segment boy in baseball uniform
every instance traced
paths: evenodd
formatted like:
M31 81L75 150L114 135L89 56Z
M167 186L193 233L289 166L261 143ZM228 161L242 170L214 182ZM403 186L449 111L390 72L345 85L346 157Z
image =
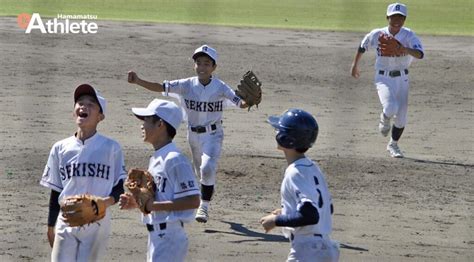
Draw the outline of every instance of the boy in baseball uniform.
M380 115L379 130L383 136L387 136L391 129L391 138L387 146L387 150L391 157L402 158L403 154L398 145L398 142L404 130L407 120L407 114L409 85L408 70L413 58L422 59L424 55L424 51L420 40L413 31L403 26L407 15L407 8L404 4L398 3L388 4L386 15L388 26L373 30L365 36L359 46L353 61L351 69L351 75L355 78L359 78L360 74L358 64L363 54L372 47L376 51L375 74L375 84L383 110ZM383 47L381 45L381 41L388 38L396 40L396 54L386 54ZM393 126L390 125L393 118Z
M191 163L172 141L182 120L182 111L175 103L165 100L155 99L145 108L131 108L136 117L143 121L142 128L143 141L152 145L155 151L150 160L148 170L153 177L156 187L155 197L146 203L146 210L152 212L141 217L149 232L148 244L147 261L184 261L186 257L188 248L188 239L183 225L193 220L195 210L200 204L200 194L198 184ZM127 193L120 196L120 208L125 209L133 209L139 207L132 194Z
M207 45L204 45L196 49L192 57L194 61L194 68L196 76L188 78L169 81L165 80L162 84L149 82L139 78L135 72L131 71L128 74L128 82L140 85L151 91L162 92L166 96L172 96L178 99L183 110L186 113L188 125L188 140L192 153L193 163L196 173L200 175L201 193L201 202L195 218L198 222L207 223L209 215L209 204L213 195L216 178L217 163L220 157L223 139L224 135L222 127L222 117L224 106L228 103L232 104L241 108L246 108L247 104L226 84L215 76L213 74L217 66L218 55L215 49Z
M49 208L47 237L52 248L51 261L97 261L105 258L104 256L111 228L111 221L110 212L106 212L105 217L93 223L82 226L73 227L66 223L60 209L60 204L62 200L69 196L88 194L99 197L106 207L112 206L119 200L119 196L123 193L123 180L126 176L123 153L120 145L115 141L98 133L97 126L105 117L106 101L91 85L83 84L76 88L74 95L74 106L73 115L77 128L76 133L72 136L57 142L52 147L40 184L51 189Z
M279 150L283 151L288 164L281 186L281 209L274 210L271 214L261 218L260 222L267 233L275 227L282 227L283 234L290 239L291 247L287 260L304 262L309 261L327 262L338 261L339 257L339 251L338 244L330 239L330 234L332 230L332 218L333 208L332 201L325 178L318 165L305 156L305 152L315 143L318 133L318 124L312 115L300 109L289 109L280 116L270 116L268 122L277 130L276 139Z

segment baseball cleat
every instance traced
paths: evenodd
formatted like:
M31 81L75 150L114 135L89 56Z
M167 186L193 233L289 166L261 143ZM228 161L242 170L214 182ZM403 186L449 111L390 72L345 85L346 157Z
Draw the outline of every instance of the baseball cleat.
M398 158L402 158L404 157L401 151L396 143L389 143L387 146L387 150L389 153L391 157Z
M379 129L380 133L385 137L387 136L391 128L390 123L390 118L386 118L384 114L383 115L383 111L380 116Z
M201 223L205 223L207 222L209 217L208 214L208 208L202 205L198 208L198 209L195 217L196 221Z

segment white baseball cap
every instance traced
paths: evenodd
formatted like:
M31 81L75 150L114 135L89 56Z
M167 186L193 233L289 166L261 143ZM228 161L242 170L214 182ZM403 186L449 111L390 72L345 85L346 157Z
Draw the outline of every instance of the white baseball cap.
M102 113L103 114L105 115L106 107L106 103L107 105L105 98L94 88L91 85L87 84L80 84L76 89L74 93L74 103L76 103L79 98L84 95L89 95L95 98L98 103Z
M201 53L203 53L207 55L212 59L213 59L216 64L217 62L218 56L217 51L213 48L207 45L203 45L201 46L195 50L193 56L192 55L193 60L195 60L197 55L198 55Z
M387 11L387 16L391 16L396 14L400 14L406 17L407 17L407 9L406 5L399 3L393 3L389 5L388 4Z
M149 105L145 108L132 108L132 111L137 118L143 120L145 116L153 116L155 115L165 121L177 130L182 122L183 117L181 109L173 102L165 100L159 99L155 99L149 103Z

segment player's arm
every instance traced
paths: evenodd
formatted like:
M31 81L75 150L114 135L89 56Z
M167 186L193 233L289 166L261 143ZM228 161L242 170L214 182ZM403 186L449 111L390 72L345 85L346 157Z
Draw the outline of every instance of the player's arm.
M267 232L277 226L282 227L298 227L315 224L319 223L319 214L317 209L309 202L305 202L298 211L292 214L287 214L285 215L281 214L277 215L273 213L269 215L262 218L260 222L266 231Z
M402 52L412 56L418 59L422 59L424 55L425 54L421 51L417 49L410 48L401 46L400 48Z
M142 79L138 77L138 75L133 71L129 71L128 74L128 82L130 83L139 85L151 91L160 92L164 92L164 88L162 84L158 83L150 82Z
M107 208L110 206L114 205L116 203L120 200L120 195L121 195L124 193L123 182L122 178L117 184L117 185L113 187L111 192L109 196L104 198L103 199Z
M358 68L359 61L361 60L362 56L365 52L365 49L361 47L359 47L354 57L351 67L351 75L355 78L359 78L360 74L360 72Z
M54 190L51 190L49 205L48 220L48 226L47 235L50 246L53 247L55 235L55 225L60 211L59 198L60 193Z
M149 211L178 211L182 210L195 209L199 207L200 203L200 198L199 194L195 194L197 195L193 195L187 196L170 201L162 201L160 202L151 200L147 202L146 209Z

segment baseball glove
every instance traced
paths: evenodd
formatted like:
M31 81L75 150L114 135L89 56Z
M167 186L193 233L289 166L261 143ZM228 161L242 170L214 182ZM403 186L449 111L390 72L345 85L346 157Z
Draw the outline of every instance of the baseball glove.
M62 214L66 223L72 227L81 226L92 223L101 219L105 217L106 211L106 206L104 201L102 198L85 194L81 195L78 195L66 197L62 202L61 205Z
M154 199L155 194L156 190L156 186L154 182L153 177L148 171L137 169L132 169L128 171L128 176L125 182L125 186L129 189L138 205L141 212L148 215L151 211L146 210L146 204L150 199Z
M249 107L249 111L251 106L256 105L258 109L258 105L262 99L262 91L261 87L262 85L255 74L251 71L247 71L243 76L235 92L237 96L244 100Z
M397 40L392 36L385 34L381 34L378 39L379 41L379 49L382 57L383 56L398 56L405 55L405 50L400 42Z

